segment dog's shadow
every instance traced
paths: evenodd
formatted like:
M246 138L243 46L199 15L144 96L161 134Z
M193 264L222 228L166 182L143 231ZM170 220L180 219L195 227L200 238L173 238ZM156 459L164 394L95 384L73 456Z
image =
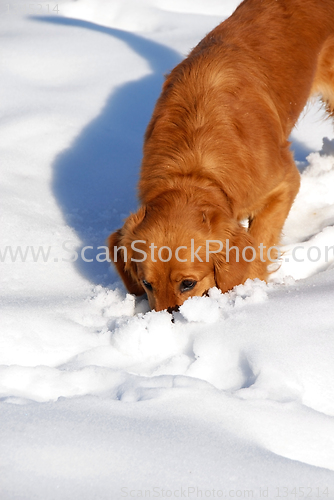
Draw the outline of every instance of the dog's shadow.
M291 138L290 136L291 145L291 149L293 152L294 158L297 163L298 170L299 170L301 174L305 168L307 164L306 157L313 151L308 146L303 143L298 141L292 136Z
M136 186L138 178L144 132L151 116L155 102L160 93L164 74L172 69L181 59L181 55L165 46L129 32L102 26L93 23L75 19L59 17L32 17L34 21L63 25L96 31L123 41L136 53L145 59L149 64L151 73L142 78L125 84L112 92L99 116L86 125L68 149L60 153L56 159L53 167L53 192L63 212L66 221L75 231L82 242L79 251L79 257L75 264L80 273L95 284L106 284L112 279L109 275L110 263L97 261L104 259L103 250L96 247L106 245L106 238L109 233L122 225L122 221L132 210L136 210ZM71 243L66 242L64 258L72 258ZM82 259L80 255L81 249L87 246L92 247L86 249Z

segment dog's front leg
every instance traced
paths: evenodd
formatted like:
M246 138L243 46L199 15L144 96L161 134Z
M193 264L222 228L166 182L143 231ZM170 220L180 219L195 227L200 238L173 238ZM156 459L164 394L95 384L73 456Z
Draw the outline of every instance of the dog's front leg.
M270 192L268 196L264 199L259 208L250 219L249 228L249 232L256 244L256 255L249 268L249 278L253 279L258 278L266 281L268 277L268 265L277 259L278 255L277 247L280 243L281 234L284 223L289 213L292 204L299 189L300 181L300 175L292 159L292 163L288 173L276 188Z

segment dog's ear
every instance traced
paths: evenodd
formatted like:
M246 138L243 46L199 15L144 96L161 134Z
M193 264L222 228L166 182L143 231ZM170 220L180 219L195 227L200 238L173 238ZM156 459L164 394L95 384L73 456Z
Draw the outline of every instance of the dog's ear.
M128 217L123 227L110 235L107 240L110 260L114 263L116 268L126 287L129 292L136 295L143 295L145 291L138 280L136 264L131 259L133 252L131 245L135 238L134 234L134 230L143 219L145 215L145 211L142 207L137 214L133 214Z
M254 243L251 237L244 228L237 228L239 229L223 242L224 246L222 252L214 255L214 265L215 281L217 286L223 293L231 289L235 286L244 283L248 277L248 274L253 254Z

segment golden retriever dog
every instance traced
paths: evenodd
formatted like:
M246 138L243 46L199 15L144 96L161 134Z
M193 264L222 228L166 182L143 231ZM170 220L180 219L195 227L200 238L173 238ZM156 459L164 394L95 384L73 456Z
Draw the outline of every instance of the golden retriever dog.
M300 176L294 162L288 138L309 97L319 93L329 113L334 113L334 0L244 0L230 17L207 35L167 77L145 135L139 189L140 209L126 219L123 227L108 238L110 256L129 292L138 295L146 293L152 309L173 311L189 297L202 295L216 285L223 293L250 278L268 279L268 266L275 258L283 225L299 188ZM249 220L248 228L240 222Z

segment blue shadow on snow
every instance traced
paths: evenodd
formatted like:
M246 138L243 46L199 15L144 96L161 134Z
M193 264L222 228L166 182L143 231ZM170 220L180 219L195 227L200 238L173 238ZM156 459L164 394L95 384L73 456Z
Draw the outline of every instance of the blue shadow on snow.
M87 279L96 284L107 284L110 264L97 262L96 255L102 251L96 248L103 245L109 233L122 225L122 221L131 211L136 210L137 202L136 190L142 151L143 136L162 86L164 74L181 61L181 55L165 46L132 33L117 29L106 27L82 20L60 17L39 16L31 18L35 21L85 29L98 32L121 40L149 63L151 73L137 80L129 82L121 86L110 95L101 113L84 128L68 149L59 154L54 163L53 191L63 211L67 223L76 231L82 242L82 246L93 246L94 250L87 250L85 256L94 262L86 262L79 258L76 262L77 268Z

